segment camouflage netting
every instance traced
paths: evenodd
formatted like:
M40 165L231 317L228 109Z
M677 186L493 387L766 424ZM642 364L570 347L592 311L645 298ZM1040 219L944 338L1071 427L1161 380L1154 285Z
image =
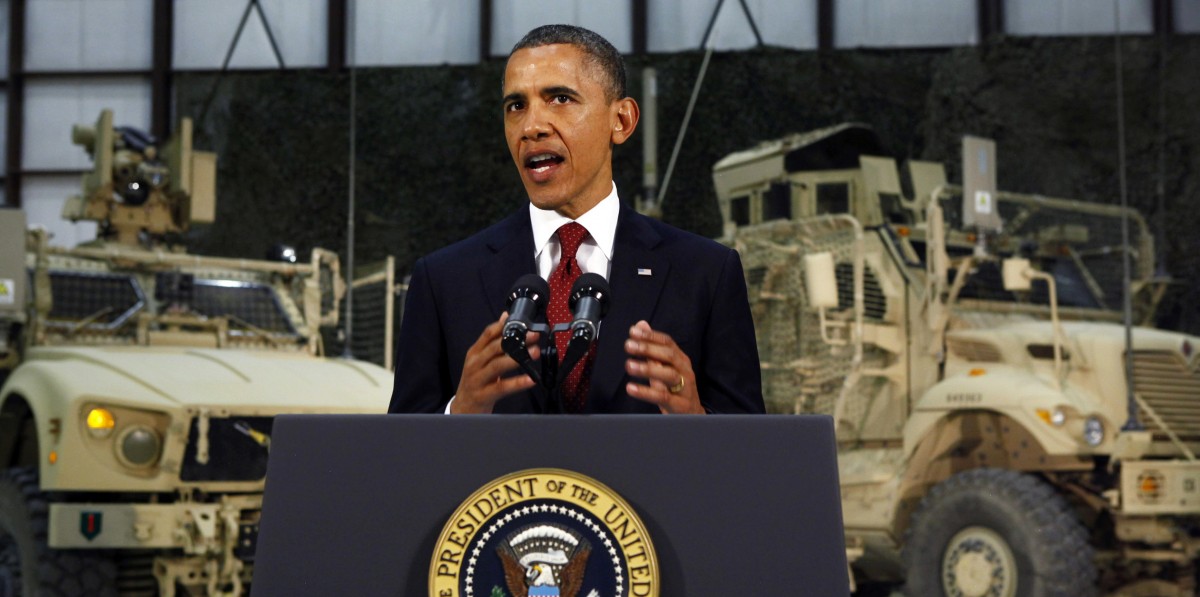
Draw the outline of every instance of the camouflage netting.
M807 52L769 50L715 54L665 202L664 220L711 237L721 233L720 218L711 181L711 165L722 156L764 140L846 121L863 121L875 128L888 155L946 161L951 181L958 181L959 139L965 133L994 137L998 144L1000 188L1111 204L1119 202L1113 44L1112 38L1007 38L987 46L943 50ZM523 191L503 142L498 99L502 61L474 66L366 69L357 73L357 262L367 263L395 254L401 275L423 254L475 232L523 203ZM218 222L190 233L199 250L220 255L262 256L274 242L291 241L304 253L315 244L344 252L347 194L349 75L304 71L284 73L231 73L225 76L207 117L198 124L197 145L220 152ZM1200 89L1200 36L1172 36L1164 49L1152 36L1124 41L1129 199L1169 241L1160 252L1164 266L1181 284L1160 321L1164 326L1200 333L1200 257L1194 232L1200 219L1194 207L1200 200L1200 112L1193 105ZM631 58L631 94L641 97L639 67L650 64L658 68L660 115L659 170L664 172L702 57L700 53ZM627 201L637 195L641 180L641 135L637 135L616 153L616 180ZM213 76L179 74L176 78L178 114L197 116L213 82ZM1162 209L1156 188L1162 178Z
M855 374L854 347L850 340L855 319L853 268L857 230L852 220L844 217L824 217L797 222L779 221L739 232L735 244L743 257L762 370L764 395L768 412L836 415L840 439L857 438L873 401L894 399L881 376ZM838 306L827 311L828 335L834 342L823 342L818 311L806 306L805 255L829 252L837 266ZM888 325L885 312L872 306L885 304L869 264L864 262L864 324ZM864 371L885 370L891 357L884 351L867 343L861 356Z
M801 222L778 221L738 235L736 245L742 256L747 276L752 315L755 322L760 360L763 368L764 395L769 412L834 414L836 401L852 368L853 347L849 344L837 345L822 341L817 311L805 307L804 255L829 251L837 263L853 263L855 246L855 228L847 218L823 218ZM853 310L839 310L841 328L830 332L834 338L847 339ZM839 300L853 305L852 286L846 276L839 276Z

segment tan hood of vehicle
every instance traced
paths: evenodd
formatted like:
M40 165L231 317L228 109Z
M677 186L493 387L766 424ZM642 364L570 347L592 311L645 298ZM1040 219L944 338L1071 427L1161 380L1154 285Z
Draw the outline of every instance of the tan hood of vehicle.
M116 376L139 387L139 394L150 395L172 405L230 406L243 411L259 406L263 412L344 412L385 413L392 388L392 374L377 365L356 360L317 358L305 354L219 349L168 348L148 350L144 347L39 347L29 351L27 365L55 367L60 364L72 373L70 383L83 393L103 392L113 386L96 382L105 377Z

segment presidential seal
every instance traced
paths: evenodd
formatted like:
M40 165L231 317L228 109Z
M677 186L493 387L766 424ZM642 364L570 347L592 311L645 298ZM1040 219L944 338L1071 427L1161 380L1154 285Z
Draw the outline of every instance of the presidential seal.
M581 474L559 469L531 469L506 475L482 487L460 505L442 529L429 569L430 596L441 597L658 597L660 583L656 557L647 530L628 503L606 486Z

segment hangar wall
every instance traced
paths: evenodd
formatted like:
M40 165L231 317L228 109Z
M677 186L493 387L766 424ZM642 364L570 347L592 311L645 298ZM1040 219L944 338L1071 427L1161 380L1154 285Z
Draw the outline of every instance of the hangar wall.
M947 162L951 180L958 180L959 141L964 132L997 139L1000 187L1009 190L1107 203L1118 203L1114 45L1112 37L1010 37L984 46L934 50L816 52L776 49L715 54L664 207L664 220L708 236L719 233L719 217L709 169L724 154L785 134L852 120L870 123L880 134L887 152L900 160L913 157ZM394 254L402 271L423 254L479 230L523 203L522 189L504 145L498 103L501 60L484 64L434 68L362 69L357 72L357 258L361 262ZM258 73L225 76L209 119L201 124L200 142L221 153L218 223L194 234L201 248L221 254L261 254L273 243L287 239L301 246L344 247L350 77L317 73L281 75ZM1164 46L1153 36L1123 40L1130 202L1164 231L1163 264L1181 283L1161 323L1200 334L1200 259L1193 231L1200 222L1194 208L1200 200L1200 114L1193 107L1200 85L1194 74L1200 59L1200 36L1175 36ZM664 169L703 55L693 52L629 59L633 71L648 64L657 68L660 111L659 165ZM641 136L617 150L617 184L626 199L636 195L640 185ZM179 112L195 115L212 85L212 76L186 76L177 80ZM632 95L641 97L640 81L633 76ZM1156 188L1162 172L1162 205Z

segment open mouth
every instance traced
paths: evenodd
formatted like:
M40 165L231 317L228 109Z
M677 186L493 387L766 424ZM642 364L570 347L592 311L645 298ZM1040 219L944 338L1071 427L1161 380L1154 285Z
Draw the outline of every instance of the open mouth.
M553 167L563 162L564 158L552 153L544 153L528 157L525 161L525 167L531 170L535 173L540 174L547 172Z

